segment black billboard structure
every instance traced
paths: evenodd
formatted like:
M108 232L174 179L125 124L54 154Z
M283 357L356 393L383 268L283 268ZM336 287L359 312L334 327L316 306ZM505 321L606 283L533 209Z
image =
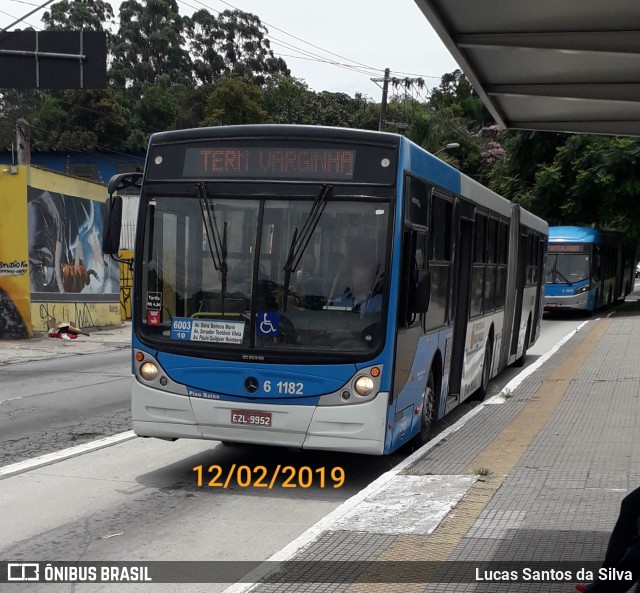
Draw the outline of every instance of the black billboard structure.
M106 62L107 52L105 32L89 31L16 31L18 32L0 32L0 88L25 89L98 89L107 87Z

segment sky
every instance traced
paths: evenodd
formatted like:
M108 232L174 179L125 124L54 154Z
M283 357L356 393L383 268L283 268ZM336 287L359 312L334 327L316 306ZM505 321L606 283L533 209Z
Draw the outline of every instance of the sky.
M442 75L456 69L457 65L435 33L414 0L324 0L317 2L297 0L177 0L181 14L187 15L204 8L215 13L235 8L257 15L267 28L272 50L285 60L293 76L304 80L313 91L343 92L353 96L357 91L379 101L382 94L381 83L371 82L372 78L382 78L387 67L396 78L423 78L428 89L438 85ZM45 0L2 0L0 4L0 30L45 3ZM40 10L10 30L31 26L38 31L42 29ZM110 0L117 16L120 0ZM413 94L424 98L425 92L413 87Z

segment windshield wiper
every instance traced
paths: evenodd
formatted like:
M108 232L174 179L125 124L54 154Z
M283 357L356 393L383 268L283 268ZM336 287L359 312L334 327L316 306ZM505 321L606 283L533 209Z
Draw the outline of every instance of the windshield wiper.
M326 207L328 198L333 194L333 185L323 185L320 192L314 201L309 214L302 227L302 230L298 234L298 227L295 228L289 249L287 259L283 268L285 273L284 284L284 290L283 309L286 310L289 293L289 286L292 273L296 270L319 221Z
M227 262L227 222L223 222L223 232L221 238L217 222L214 206L210 199L205 185L202 181L197 184L200 201L200 205L209 249L215 270L221 272L221 306L223 314L224 312L224 301L227 289L227 275L228 271Z
M565 282L571 286L573 286L573 283L561 272L556 269L555 271L554 269L554 274L558 276ZM554 279L554 284L555 282L555 277Z

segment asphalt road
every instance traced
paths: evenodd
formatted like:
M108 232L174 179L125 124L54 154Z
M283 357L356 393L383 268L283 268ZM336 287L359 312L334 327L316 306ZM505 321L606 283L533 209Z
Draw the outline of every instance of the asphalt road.
M3 366L0 393L0 467L130 429L130 350L122 350L7 365Z

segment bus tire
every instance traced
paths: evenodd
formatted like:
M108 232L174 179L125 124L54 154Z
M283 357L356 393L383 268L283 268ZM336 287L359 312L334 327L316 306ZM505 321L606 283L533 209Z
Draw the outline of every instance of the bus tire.
M473 399L477 401L483 401L488 393L488 389L491 373L491 367L493 351L493 343L491 339L489 339L486 344L483 364L481 384L480 386L473 395Z
M531 322L530 318L529 318L525 335L525 340L522 354L519 358L514 361L513 366L516 367L523 367L525 362L528 346L530 339L530 332Z
M591 309L588 305L589 304L589 300L587 303L587 308L584 312L587 317L592 317L597 309L599 308L599 303L598 305L599 297L599 293L597 290L594 297L593 306Z
M414 448L418 448L424 445L430 440L432 433L432 428L435 421L436 401L436 384L433 369L430 369L421 409L420 418L420 428L418 433L413 437L412 442Z

